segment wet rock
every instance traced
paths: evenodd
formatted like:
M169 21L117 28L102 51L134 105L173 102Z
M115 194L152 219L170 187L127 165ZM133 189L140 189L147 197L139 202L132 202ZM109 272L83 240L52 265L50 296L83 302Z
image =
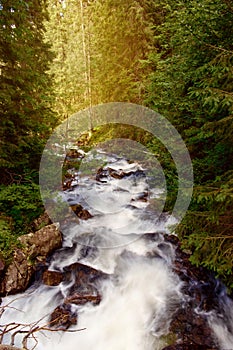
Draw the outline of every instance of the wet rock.
M78 178L77 174L74 174L66 173L63 183L63 191L71 190L75 189L73 188L78 185Z
M132 201L136 201L147 202L149 197L149 196L148 192L143 192L139 194L139 196L138 194L136 198L132 199Z
M94 304L92 305L97 305L101 302L101 298L100 294L96 293L96 295L92 294L88 294L82 293L83 294L75 293L70 296L66 298L64 303L66 304L70 304L83 305L89 302L90 303Z
M49 323L49 326L52 328L56 328L60 330L66 330L72 325L76 325L77 323L77 314L73 312L72 313L71 306L68 304L64 304L59 306L52 312Z
M74 204L76 205L72 205L71 208L78 217L79 218L83 220L87 220L93 217L88 211L89 210L83 209L83 207L79 204Z
M170 242L174 247L176 252L173 264L175 273L178 274L183 283L184 300L181 306L179 307L174 315L170 325L170 329L171 333L176 335L177 340L177 344L172 345L164 349L168 350L177 349L208 349L216 350L218 348L207 320L207 312L214 309L218 308L218 296L219 294L217 290L219 282L215 280L212 274L207 270L201 267L196 267L191 264L189 260L190 256L187 252L183 252L181 248L181 244L178 238L173 235L164 235L165 242Z
M72 183L73 179L65 179L63 183L62 190L63 188L63 192L64 191L71 189L72 185Z
M83 246L80 250L80 257L82 258L91 257L95 257L97 255L98 251L98 249L94 246L91 247L87 245L83 245ZM84 244L87 244L88 242L86 243L84 239Z
M108 168L109 174L110 176L116 179L121 179L125 177L126 175L126 173L121 170L114 170L110 168Z
M9 266L6 271L0 284L0 295L4 296L8 294L13 294L18 292L23 291L27 288L32 277L34 271L34 267L29 263L27 259L27 255L20 249L16 249L14 252L13 259L12 263Z
M51 315L50 320L52 326L61 327L68 329L72 325L77 323L77 316L72 310L72 305L83 305L87 303L91 303L94 305L98 305L101 301L101 296L97 289L99 280L106 277L108 275L99 270L93 268L83 264L77 263L72 264L72 265L65 267L63 273L64 279L67 284L71 283L73 280L73 284L64 300L63 304L57 307Z
M102 167L98 169L96 175L96 181L103 182L101 183L107 182L107 179L109 175L108 169L103 169L103 167Z
M117 179L121 179L125 177L134 176L145 176L144 172L143 171L139 169L135 171L124 171L120 169L118 170L113 169L109 168L108 169L109 175L114 178Z
M42 278L42 280L45 285L52 286L56 286L60 284L64 279L62 272L56 271L52 271L46 270L48 271L44 271Z
M28 257L32 259L40 257L44 258L55 250L61 247L62 243L62 237L60 232L55 224L52 224L45 227L34 233L27 234L20 237L19 238L20 243L22 243L24 252L26 253Z
M161 350L200 350L198 349L203 350L215 350L217 349L211 348L206 348L206 347L204 344L203 346L201 345L182 343L182 344L171 345L164 348Z
M8 345L0 344L0 350L23 350L19 348L14 346Z
M188 346L195 345L198 350L198 346L204 349L217 349L216 343L213 338L212 332L205 317L202 315L197 315L189 304L184 307L185 308L181 308L176 312L170 325L170 331L175 334L180 343L190 345Z
M172 257L172 249L170 244L168 243L159 243L158 245L158 249L162 252L168 256Z
M96 180L102 182L106 182L106 180L109 176L116 179L122 179L126 177L133 176L145 176L144 172L143 171L139 169L134 171L125 171L121 169L118 169L118 170L110 168L111 167L105 168L102 167L98 169L96 176Z
M73 149L69 149L71 150L68 150L66 154L66 158L77 159L77 158L80 159L84 158L85 154L82 150Z
M31 233L20 237L19 240L23 247L15 249L12 262L10 263L1 279L0 284L0 295L4 296L8 294L13 294L24 291L29 285L36 270L36 264L40 262L45 262L47 257L55 250L61 247L62 243L62 239L61 234L54 223L51 225L47 226L34 233Z
M93 291L95 296L96 292L96 284L99 280L107 277L108 275L105 273L99 270L97 270L89 266L79 263L75 263L65 268L64 269L64 273L66 276L70 276L74 281L74 283L69 292L69 296L76 293L86 293L93 294L89 291Z
M165 234L164 237L165 241L169 242L177 246L178 247L180 247L180 243L179 238L175 235L172 234L168 235L170 234Z
M155 232L151 233L147 233L143 234L143 237L145 240L159 242L163 242L163 232Z

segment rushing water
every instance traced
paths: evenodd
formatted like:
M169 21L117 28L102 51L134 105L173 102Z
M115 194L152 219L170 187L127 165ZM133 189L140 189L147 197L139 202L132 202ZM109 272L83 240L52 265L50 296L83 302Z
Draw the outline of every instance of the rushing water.
M73 311L78 311L78 326L72 326L69 330L81 330L74 332L60 332L43 331L34 334L38 341L37 346L33 338L29 343L31 348L36 345L37 350L65 349L70 350L151 350L162 349L166 344L163 336L167 334L172 316L177 307L183 301L182 284L179 278L172 270L175 253L173 247L169 242L165 242L163 234L169 232L169 225L173 223L173 219L164 215L159 216L155 204L163 195L164 189L151 189L141 166L136 163L131 163L114 155L110 156L100 152L98 158L105 157L105 169L110 168L114 171L129 174L120 178L104 175L104 170L99 182L92 175L78 174L73 181L72 191L65 191L62 195L70 204L81 203L94 216L88 220L81 220L78 225L74 223L64 234L63 249L57 251L51 260L49 270L62 271L67 266L78 261L109 274L108 278L102 280L98 287L102 299L99 305L88 303L84 305L73 305ZM4 305L13 301L3 314L1 323L13 322L27 324L39 321L40 326L46 324L52 311L61 303L61 296L66 297L73 282L69 284L62 282L57 286L35 285L22 294L4 298ZM208 317L222 349L233 349L233 337L230 328L233 324L232 315L229 311L232 307L232 302L224 296L223 308L227 309L222 313L228 315L227 326L225 321L213 312ZM156 233L156 239L148 240L146 233ZM20 347L20 333L16 338L16 344ZM4 341L8 343L10 335L6 335ZM83 254L84 247L88 247Z

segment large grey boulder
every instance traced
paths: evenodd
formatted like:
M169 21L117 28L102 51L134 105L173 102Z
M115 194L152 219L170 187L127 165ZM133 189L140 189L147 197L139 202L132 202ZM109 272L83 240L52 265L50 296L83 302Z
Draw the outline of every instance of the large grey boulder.
M19 237L19 241L23 247L15 249L12 261L6 269L4 273L1 277L0 286L0 295L3 296L10 294L13 294L24 291L29 285L36 268L37 262L45 262L47 257L55 250L61 247L62 243L62 237L60 232L56 224L53 224L46 226L34 233L32 233Z

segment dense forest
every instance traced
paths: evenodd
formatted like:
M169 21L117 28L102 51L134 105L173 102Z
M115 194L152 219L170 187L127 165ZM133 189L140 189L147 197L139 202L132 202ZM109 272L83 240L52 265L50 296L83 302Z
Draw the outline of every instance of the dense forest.
M193 162L195 183L192 201L188 211L177 231L184 248L192 252L191 263L204 266L214 271L226 284L229 288L233 287L232 259L233 247L233 78L233 6L230 0L127 0L0 0L0 35L1 92L0 166L1 170L0 187L0 241L1 257L8 262L19 235L30 231L32 222L43 212L38 183L39 164L44 145L55 126L77 111L102 103L117 101L137 103L148 107L162 114L174 125L185 141ZM168 179L171 199L175 194L177 186L171 158L159 143L144 134L143 143L157 154ZM114 138L115 130L103 129L95 133L95 142L106 137ZM130 138L130 128L125 134ZM139 132L138 137L140 141L143 137ZM165 209L171 208L169 202Z

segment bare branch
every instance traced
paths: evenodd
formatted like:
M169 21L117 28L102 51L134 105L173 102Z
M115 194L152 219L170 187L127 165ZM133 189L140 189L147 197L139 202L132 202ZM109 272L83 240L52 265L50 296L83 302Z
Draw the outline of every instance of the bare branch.
M22 341L22 345L25 350L29 350L28 345L28 339L33 339L35 343L31 350L35 349L38 343L38 341L35 334L40 331L44 336L43 331L53 332L57 332L61 331L70 333L82 331L87 328L80 329L76 329L68 330L63 327L52 329L51 327L55 322L59 320L59 316L57 319L48 322L40 326L41 321L49 315L46 315L37 321L28 324L24 323L18 323L14 322L7 324L0 325L2 332L0 336L0 344L2 343L3 339L6 334L11 334L11 342L10 346L14 347L16 336L20 334L24 335ZM17 309L11 306L10 305L17 299L15 299L0 308L0 318L6 308L11 308L23 312L23 311Z

